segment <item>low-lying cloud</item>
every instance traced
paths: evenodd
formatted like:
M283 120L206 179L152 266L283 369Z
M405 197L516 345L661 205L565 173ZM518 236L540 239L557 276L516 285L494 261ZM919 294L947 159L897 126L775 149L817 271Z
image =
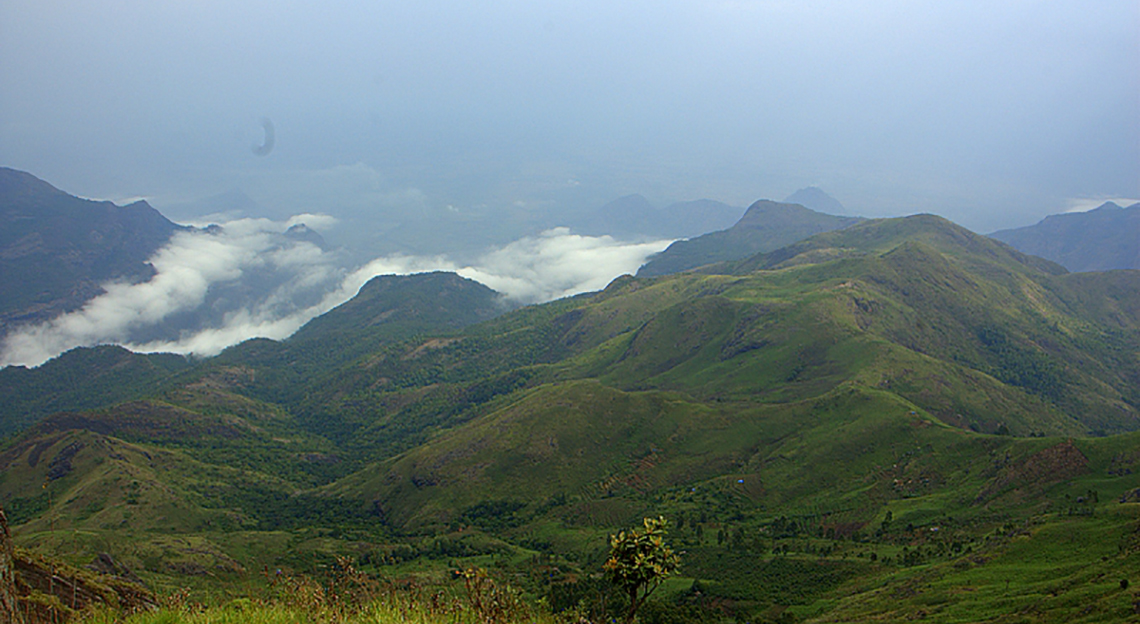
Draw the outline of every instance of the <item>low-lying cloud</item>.
M577 294L601 289L614 278L625 273L635 273L650 255L664 250L672 241L667 240L642 243L620 243L608 236L595 237L575 235L566 228L556 228L545 232L538 237L522 239L484 255L475 265L457 269L460 275L479 282L523 303L544 302Z
M1110 202L1124 208L1140 203L1140 199L1115 197L1096 197L1094 198L1073 198L1068 201L1069 207L1064 211L1068 213L1085 212L1093 210L1102 206L1106 203Z
M323 249L311 236L299 235L296 226L303 224L315 230L336 224L327 215L301 215L281 221L242 219L178 234L149 260L157 272L147 283L107 283L103 292L78 310L41 324L16 328L0 342L0 365L38 365L72 348L116 343L139 352L170 352L208 356L255 336L283 340L313 318L352 298L369 279L383 274L406 274L444 270L478 281L520 304L537 303L603 288L612 278L636 271L649 255L663 250L672 241L622 242L607 236L595 237L576 235L561 227L489 251L470 264L458 264L445 256L396 255L377 258L355 269L345 267L340 253Z

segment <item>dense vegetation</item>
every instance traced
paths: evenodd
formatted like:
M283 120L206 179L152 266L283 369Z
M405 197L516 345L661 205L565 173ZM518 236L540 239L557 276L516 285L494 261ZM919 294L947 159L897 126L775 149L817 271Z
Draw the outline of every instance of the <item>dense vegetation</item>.
M457 570L479 569L549 612L577 609L588 618L621 611L602 577L609 535L646 517L665 517L681 569L638 614L643 621L867 621L925 617L935 621L1120 621L1131 615L1140 556L1140 274L1074 274L931 216L861 222L776 251L671 277L618 279L602 292L509 312L485 321L471 310L498 312L484 292L438 275L397 278L285 342L252 341L205 362L175 364L117 351L99 353L151 372L145 384L118 383L85 367L92 354L81 350L40 369L0 372L35 417L0 453L0 500L12 515L19 544L81 563L108 551L162 592L189 586L193 599L219 603L250 596L267 569L324 579L341 562L374 581L458 592ZM19 387L52 387L68 378L76 391L47 406ZM427 308L415 285L454 293L446 306Z

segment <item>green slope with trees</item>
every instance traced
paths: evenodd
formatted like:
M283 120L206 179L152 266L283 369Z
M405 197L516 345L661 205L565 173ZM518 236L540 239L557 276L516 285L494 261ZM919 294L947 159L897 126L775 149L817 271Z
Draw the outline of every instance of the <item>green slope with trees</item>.
M486 568L557 609L579 604L593 609L610 533L650 517L667 517L682 568L640 612L646 622L674 613L698 622L728 618L858 621L931 617L938 621L975 621L1028 613L1030 621L1112 621L1132 605L1122 582L1140 572L1134 553L1140 506L1140 273L1075 274L932 216L862 222L749 258L663 278L620 278L601 292L512 311L481 322L474 309L497 315L493 297L447 275L376 287L286 342L253 341L186 369L174 368L147 391L102 396L105 403L51 416L14 437L0 456L0 500L18 520L17 541L77 559L108 548L159 587L191 581L204 590L267 565L317 573L340 555L374 574L447 583L446 569ZM437 310L440 291L460 304ZM378 317L408 322L385 329Z

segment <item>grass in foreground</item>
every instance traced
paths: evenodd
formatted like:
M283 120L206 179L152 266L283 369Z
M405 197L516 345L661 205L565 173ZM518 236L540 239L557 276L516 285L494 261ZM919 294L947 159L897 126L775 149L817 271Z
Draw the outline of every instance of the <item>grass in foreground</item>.
M375 602L357 611L347 612L326 609L310 610L284 605L241 603L220 607L205 608L200 610L176 610L166 609L153 613L145 613L123 616L110 612L93 613L83 620L84 624L387 624L391 623L412 624L478 624L499 622L510 623L534 622L538 623L568 621L546 614L517 614L502 618L488 617L466 606L450 604L433 608L429 605L407 600Z
M526 602L518 592L493 580L482 570L469 570L460 574L464 579L464 590L458 594L414 585L405 586L385 585L345 564L337 577L324 584L307 577L287 577L273 583L262 599L239 598L217 606L206 606L189 601L187 591L166 597L164 606L158 611L127 614L109 609L98 609L83 614L78 620L84 624L384 624L395 623L426 624L499 624L576 622L581 619L574 611L556 617Z

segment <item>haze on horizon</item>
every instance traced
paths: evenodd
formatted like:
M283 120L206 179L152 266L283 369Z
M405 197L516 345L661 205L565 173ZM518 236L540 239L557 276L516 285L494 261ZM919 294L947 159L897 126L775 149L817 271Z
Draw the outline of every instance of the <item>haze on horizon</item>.
M403 221L520 222L530 213L593 209L621 195L641 193L657 204L705 197L742 207L759 198L779 199L804 186L820 186L861 216L936 212L980 232L1024 225L1102 198L1140 198L1140 5L1131 0L1089 3L840 1L505 2L482 6L436 1L409 3L192 2L51 3L11 0L0 6L0 165L26 170L73 194L121 201L141 195L176 221L218 208L238 217L282 219L300 213L332 214L340 225L325 235L338 244L368 230L374 242Z
M1140 199L1140 6L1133 0L1075 4L1027 1L942 3L745 0L640 2L499 2L485 7L438 1L325 4L254 1L55 3L11 0L0 5L0 165L27 171L71 194L123 202L142 197L176 222L226 224L224 230L179 236L152 258L160 274L144 285L116 285L78 311L3 337L0 364L35 364L73 347L111 342L135 348L209 354L252 336L284 338L309 319L350 297L372 275L444 269L478 279L518 303L540 302L602 287L681 235L625 224L626 232L606 231L598 209L618 197L641 193L657 206L705 197L742 209L759 198L781 199L806 186L822 187L856 216L893 216L932 211L981 233L1031 224L1050 214ZM238 301L207 324L160 332L170 320L255 283L260 299ZM330 249L297 242L283 248L275 236L299 221L321 232Z

